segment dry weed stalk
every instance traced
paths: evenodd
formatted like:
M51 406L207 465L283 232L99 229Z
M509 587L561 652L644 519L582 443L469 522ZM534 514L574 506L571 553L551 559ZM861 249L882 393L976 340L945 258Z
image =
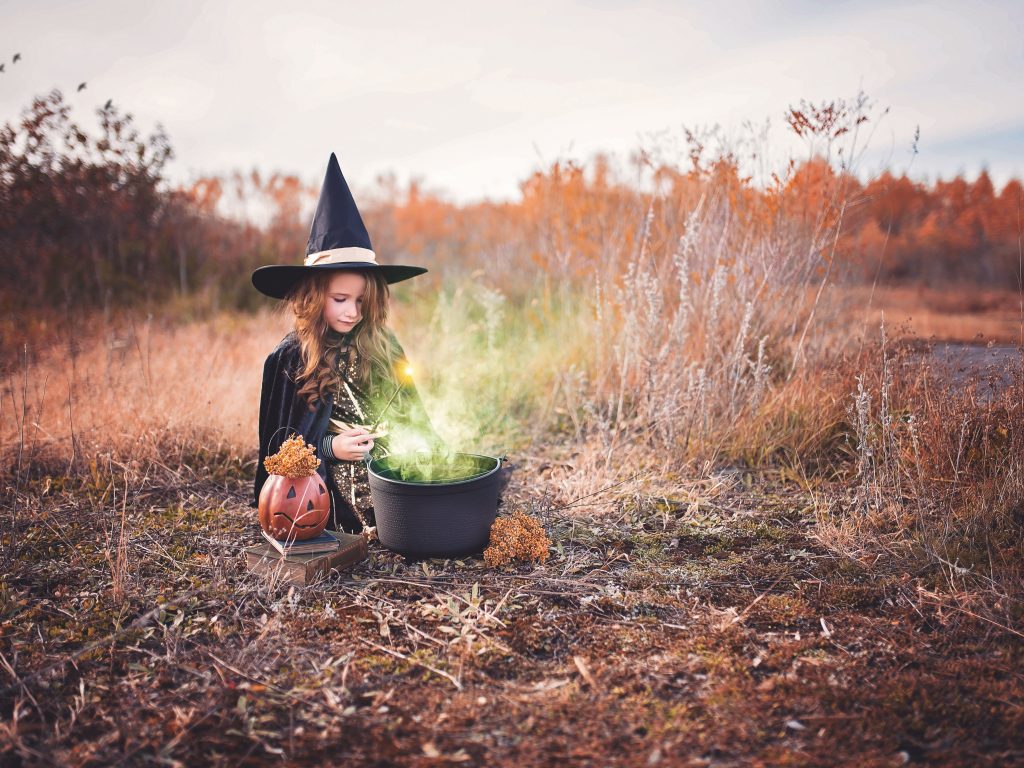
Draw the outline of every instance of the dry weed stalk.
M119 604L123 603L126 597L126 585L128 562L127 535L126 531L127 513L127 503L129 491L129 484L127 474L124 479L124 489L122 494L121 507L116 545L112 543L112 534L110 530L105 531L105 539L104 556L111 571L111 595L115 603ZM112 501L113 510L117 508L115 491Z
M802 286L775 280L777 275L793 274L798 268L778 261L787 256L766 242L758 244L747 238L735 244L727 258L720 250L730 240L734 214L726 199L703 200L689 215L685 230L670 258L629 261L620 282L614 286L614 302L595 318L600 325L594 335L611 341L612 364L596 372L590 396L591 426L608 434L612 451L622 444L623 434L637 435L652 448L689 451L694 444L706 449L759 409L771 384L772 358L780 359L794 314L805 300ZM772 338L780 340L773 350L768 344ZM789 251L789 257L803 256L804 252Z
M705 138L690 137L695 170L684 176L643 158L639 168L652 170L653 193L641 196L644 206L635 234L621 220L629 211L620 208L617 219L599 221L607 243L617 247L618 259L603 257L594 270L594 337L602 342L591 377L587 397L588 428L603 435L610 454L635 439L655 450L670 451L684 459L696 452L712 454L757 420L767 394L785 380L816 376L825 341L815 322L823 317L822 299L832 277L836 244L852 189L850 171L861 149L859 130L872 106L860 95L850 103L834 102L819 109L805 103L791 114L791 127L814 144L812 153L824 153L823 168L837 158L838 168L828 184L813 186L804 177L775 178L777 196L752 192L738 176L736 154L724 143L711 161L704 161ZM815 188L815 206L790 210L794 188ZM571 240L571 230L558 235L559 242Z
M1024 394L1024 370L1019 365L994 380L943 367L927 351L890 347L883 327L878 351L865 351L857 361L857 390L850 405L851 439L855 440L857 494L848 504L836 503L825 520L837 539L850 537L841 530L853 530L862 547L871 543L902 558L918 555L941 570L951 595L980 588L1004 596L1020 593L1024 580L1020 564L1022 520L1019 512L1024 494Z

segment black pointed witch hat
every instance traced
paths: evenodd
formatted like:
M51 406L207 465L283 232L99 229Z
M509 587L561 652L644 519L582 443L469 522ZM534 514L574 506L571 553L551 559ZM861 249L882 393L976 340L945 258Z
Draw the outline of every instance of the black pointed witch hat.
M366 229L334 153L330 157L319 200L314 215L303 265L269 265L257 268L252 274L252 283L261 293L276 298L285 298L291 289L306 276L317 270L356 269L381 273L387 283L395 283L428 272L424 267L378 264Z

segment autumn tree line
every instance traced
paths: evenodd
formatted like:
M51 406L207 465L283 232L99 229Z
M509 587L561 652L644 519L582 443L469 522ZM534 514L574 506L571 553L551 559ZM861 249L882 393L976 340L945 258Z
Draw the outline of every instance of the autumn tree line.
M864 183L845 169L841 159L815 155L760 184L744 174L740 160L730 151L692 152L686 165L658 163L639 152L632 162L645 176L641 185L621 180L602 156L585 165L558 161L520 182L520 200L456 205L412 182L406 186L384 177L370 190L356 190L376 248L385 260L423 263L440 275L486 268L490 280L512 291L541 275L552 280L615 277L624 246L679 234L679 224L711 195L728 201L735 216L737 237L751 237L763 230L792 231L794 244L806 230L834 228L839 235L820 259L837 280L923 283L935 287L965 284L1016 290L1020 284L1023 189L1016 178L997 190L988 174L926 183L886 172ZM128 114L109 103L98 111L98 129L86 130L75 121L60 91L35 99L18 120L5 124L0 132L0 249L6 275L1 289L5 312L26 313L73 306L77 311L178 301L189 307L253 309L263 301L249 285L248 272L260 264L298 262L304 252L310 208L319 190L293 175L256 173L204 178L184 187L170 183L165 172L174 154L169 139L160 129L144 137ZM790 123L797 131L807 128L790 114Z

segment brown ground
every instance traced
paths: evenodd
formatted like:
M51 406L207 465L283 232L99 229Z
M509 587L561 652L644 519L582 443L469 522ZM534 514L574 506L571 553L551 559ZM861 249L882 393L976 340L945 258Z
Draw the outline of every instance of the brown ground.
M12 508L0 547L5 573L0 590L0 764L174 764L563 765L1024 765L1022 638L976 615L970 603L940 595L941 578L931 571L909 572L887 556L851 559L824 549L814 537L816 500L769 477L734 474L696 485L690 499L640 503L621 499L586 509L539 512L555 545L546 565L487 570L480 559L408 563L375 545L369 563L305 590L270 586L245 572L240 549L258 538L248 499L248 467L221 476L167 477L134 484L128 499L99 472L74 489L41 473L17 494L7 487L3 507ZM518 469L506 501L543 509L541 464L525 461ZM123 509L125 541L117 560Z
M868 286L853 286L837 289L838 299L848 308L840 314L873 337L877 337L883 317L890 337L910 335L928 341L980 344L1024 345L1024 295L1018 292L983 289L968 284L940 290L917 286L878 286L873 290Z

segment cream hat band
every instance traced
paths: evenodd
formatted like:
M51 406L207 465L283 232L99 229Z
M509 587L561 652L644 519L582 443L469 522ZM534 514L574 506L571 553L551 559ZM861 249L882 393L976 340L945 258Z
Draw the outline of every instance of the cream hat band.
M349 246L320 251L306 256L304 262L304 266L311 266L321 264L356 262L371 264L377 264L375 252L369 249L353 246Z

